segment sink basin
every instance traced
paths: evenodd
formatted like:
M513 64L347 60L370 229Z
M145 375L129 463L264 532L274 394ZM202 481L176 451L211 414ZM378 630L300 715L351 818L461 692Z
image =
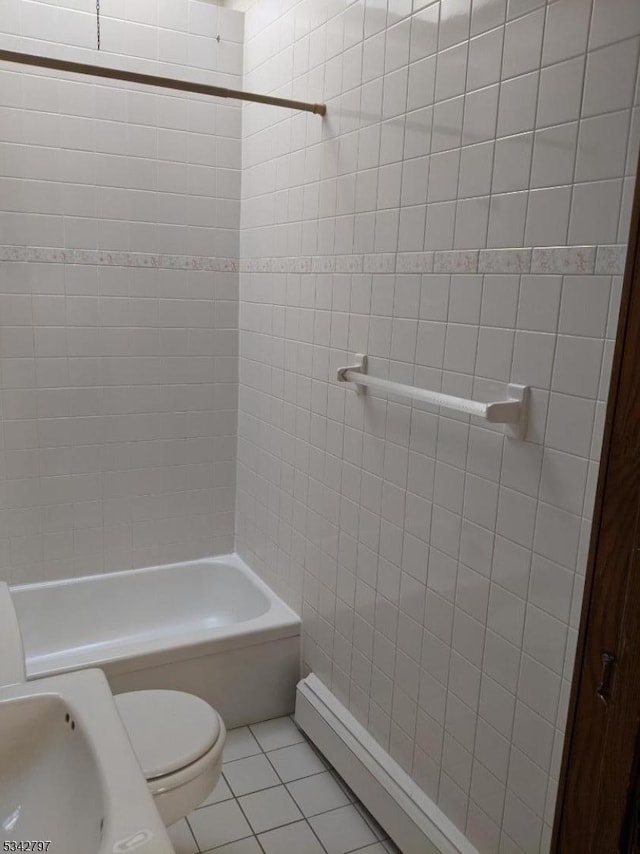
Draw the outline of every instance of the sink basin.
M52 854L173 854L173 850L114 704L106 679L100 670L88 670L0 688L0 846L9 841L45 842L32 850L47 850Z

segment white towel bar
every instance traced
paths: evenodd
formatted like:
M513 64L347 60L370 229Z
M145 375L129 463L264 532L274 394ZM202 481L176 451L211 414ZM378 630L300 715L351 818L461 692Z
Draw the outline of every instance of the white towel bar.
M369 388L477 417L494 424L502 423L508 426L512 435L522 441L526 438L528 416L529 386L510 384L507 389L509 397L505 400L485 403L416 387L372 376L367 373L367 355L357 354L355 364L338 369L338 380L342 382L353 382L362 390Z

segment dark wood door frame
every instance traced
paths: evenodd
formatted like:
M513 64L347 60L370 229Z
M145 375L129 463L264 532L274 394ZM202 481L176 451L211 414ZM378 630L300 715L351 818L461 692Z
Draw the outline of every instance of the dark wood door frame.
M620 315L608 404L581 620L553 838L553 854L612 854L625 850L624 829L637 769L640 717L640 181L636 183ZM602 656L613 655L614 662L607 668Z

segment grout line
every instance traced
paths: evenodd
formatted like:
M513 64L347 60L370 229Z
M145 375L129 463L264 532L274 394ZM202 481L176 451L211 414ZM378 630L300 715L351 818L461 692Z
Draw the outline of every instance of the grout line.
M265 755L280 781L277 785L270 786L240 795L234 793L223 771L221 775L231 792L231 796L215 803L196 808L202 810L232 801L236 802L243 816L252 830L252 834L214 848L203 851L198 847L198 851L204 854L215 851L222 847L251 838L255 839L263 853L265 849L260 840L260 835L304 822L317 840L323 851L327 851L310 821L315 818L350 807L354 808L375 838L375 842L368 842L363 846L349 850L346 854L363 850L376 843L383 845L390 840L384 829L379 826L375 819L358 799L352 800L353 793L349 794L345 789L346 785L335 769L326 760L300 730L304 740L287 745L283 745L266 752L258 742L259 752L232 760L228 764ZM299 817L259 832L255 831L241 802L241 798L282 787L287 793L301 814ZM302 809L289 789L289 785L318 776L327 772L343 793L348 803L308 816L304 815ZM269 754L300 744L308 744L327 766L322 770L285 782L269 759ZM199 845L187 818L185 819L197 847ZM247 726L253 738L255 738L250 728L256 724Z
M201 850L198 842L192 829L187 817L184 818L185 822L193 840L198 852L201 852Z

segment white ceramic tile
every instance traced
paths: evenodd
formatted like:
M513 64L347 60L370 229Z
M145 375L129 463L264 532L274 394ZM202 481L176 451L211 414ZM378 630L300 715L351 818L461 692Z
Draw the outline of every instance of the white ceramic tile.
M348 804L349 799L341 787L328 771L289 783L287 788L306 817L329 811Z
M468 45L464 42L440 52L438 56L435 89L435 100L439 101L454 97L463 93L465 88L467 69Z
M516 692L520 661L520 653L519 649L497 634L488 629L486 637L483 668L486 674L511 693Z
M547 785L546 774L535 764L516 748L514 748L511 755L508 782L509 789L528 807L537 815L541 816L544 812L544 807Z
M624 173L630 113L626 111L583 119L580 125L575 179L579 182L621 177Z
M256 724L251 726L251 731L261 747L264 751L268 751L298 743L304 741L304 736L289 717L282 717Z
M416 13L411 30L410 51L410 57L412 62L435 53L437 48L439 9L432 4Z
M569 216L571 204L571 187L556 187L545 189L534 190L530 191L525 232L525 244L530 245L540 246L553 245L561 245L566 241L569 222Z
M587 457L590 451L595 412L595 406L594 401L572 395L565 395L553 393L550 398L546 437L546 443L549 447Z
M493 192L500 193L524 189L528 187L529 182L533 137L532 133L526 133L497 140L495 150L494 170L492 187Z
M505 28L502 74L503 78L515 77L534 70L539 66L544 24L544 10L540 9L508 23Z
M261 834L259 840L265 854L325 854L322 846L307 823L303 821Z
M478 728L476 746L477 759L502 782L506 782L508 765L509 749L509 743L496 729L483 719L481 717L478 722Z
M455 198L457 193L460 154L459 150L453 150L431 156L427 202L443 201Z
M475 145L470 145L463 148L460 154L460 165L458 195L460 198L485 195L489 193L491 186L491 179L494 145L493 140Z
M518 313L518 327L524 330L547 332L556 332L558 325L562 279L558 276L533 276L525 275L521 280Z
M581 241L590 239L596 234L601 235L603 239L614 239L617 233L616 221L620 206L622 187L621 181L600 181L584 184L577 184L574 189L569 234L569 240Z
M605 335L610 295L610 280L605 276L573 277L565 277L563 287L562 302L560 314L559 331L566 334L601 338Z
M487 243L488 247L501 247L522 245L524 238L524 231L526 218L527 194L523 192L512 192L514 193L499 194L492 196L491 200Z
M508 792L505 804L505 810L503 824L504 832L508 834L506 844L512 846L516 843L520 848L522 844L526 846L532 843L538 847L542 829L542 821L524 804L514 795Z
M269 752L268 757L281 779L285 782L290 782L325 770L325 765L316 752L307 743L302 743Z
M602 341L594 338L578 337L560 335L558 339L552 387L554 391L586 397L594 397L597 392L599 380L603 346Z
M549 65L585 52L589 32L591 4L582 0L576 4L559 3L548 5L547 10L542 55L542 61L544 65Z
M596 48L604 44L624 39L632 35L637 35L640 31L640 14L636 5L630 0L617 0L612 4L608 4L602 0L595 0L590 38L590 48Z
M573 587L573 573L558 565L535 554L531 570L531 588L529 594L529 601L561 620L567 620L571 603L571 595Z
M539 72L532 72L528 74L502 81L500 87L500 98L497 129L499 137L517 133L530 131L534 127L538 92Z
M633 75L637 66L639 43L637 37L593 51L588 54L584 84L584 96L582 110L583 116L593 116L601 113L630 107L633 101L634 82Z
M541 610L529 604L527 612L524 635L524 651L533 658L557 673L561 673L564 659L564 648L567 636L567 626L563 623Z
M229 731L225 742L224 753L224 762L230 762L239 759L255 755L261 752L261 748L248 727L240 727Z
M514 355L511 378L513 382L532 385L542 389L550 386L553 367L553 351L554 341L552 336L546 333L537 332L517 331L515 336Z
M540 492L541 499L575 514L582 512L588 469L587 461L578 457L549 449L546 449L544 454Z
M472 7L471 32L474 35L497 26L504 23L507 5L506 0L491 0L491 2L478 5Z
M487 275L484 277L481 312L481 321L482 325L510 328L514 328L517 312L519 288L520 284L519 277L511 275Z
M465 146L470 144L477 143L493 138L495 134L498 108L499 86L495 84L475 91L466 96L464 106L464 118L462 130L462 139Z
M311 818L310 823L313 829L322 843L328 854L345 854L376 841L376 837L363 818L354 806L349 805Z
M189 816L189 823L200 849L204 851L251 836L252 832L235 799L198 810Z
M482 681L480 696L479 710L481 718L502 736L510 737L512 728L515 704L515 698L497 683L485 676Z
M441 3L438 47L440 51L451 45L459 42L468 37L471 13L470 3L466 0L445 0Z
M213 791L203 803L201 806L206 806L228 800L234 796L225 779L221 776L219 781Z
M218 854L262 854L262 851L256 837L249 837L242 840L218 847L216 850Z
M224 764L223 772L226 780L235 796L239 796L276 785L280 782L268 760L263 754L244 759L240 759Z
M467 86L470 90L490 85L499 81L500 77L500 65L504 32L501 26L470 39L469 46L467 73Z
M522 600L496 585L492 585L489 603L488 618L488 624L490 628L505 639L517 645L521 645L525 614L525 604Z
M539 130L535 133L531 179L531 187L554 186L571 183L573 179L575 164L578 125L574 121L564 124Z
M241 797L237 801L255 833L259 833L297 821L303 816L284 786L279 786Z

